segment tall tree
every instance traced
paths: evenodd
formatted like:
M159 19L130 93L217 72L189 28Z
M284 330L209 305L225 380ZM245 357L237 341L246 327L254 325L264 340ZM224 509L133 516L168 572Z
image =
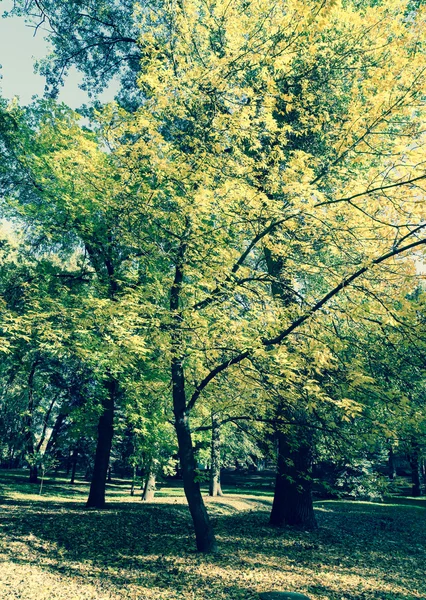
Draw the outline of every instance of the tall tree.
M425 73L420 51L424 44L424 11L420 9L407 18L407 3L397 0L384 3L299 2L275 3L248 1L202 3L198 0L158 3L154 12L139 5L133 14L140 32L136 45L141 51L139 85L144 101L130 112L116 106L107 107L100 117L103 138L111 153L95 162L104 178L103 162L117 169L107 181L120 199L119 222L120 246L131 247L149 276L135 284L139 297L151 305L159 329L151 338L163 351L158 368L167 363L172 381L172 399L185 491L194 522L198 548L203 551L215 550L215 540L197 481L190 415L214 380L219 382L229 368L257 359L272 360L291 335L325 310L339 310L339 295L345 298L351 285L362 280L364 287L376 292L382 279L404 276L406 266L398 257L424 245L420 207L423 196L419 183L424 179L422 126ZM286 278L302 299L288 307L276 307L270 297L270 278L263 259L263 246L273 246L274 255L286 257ZM41 10L48 17L66 13L65 4L44 3ZM63 35L64 45L69 49L78 37ZM97 202L87 205L97 214L103 205L96 193ZM60 39L51 34L56 47L60 56ZM78 63L89 74L90 61Z

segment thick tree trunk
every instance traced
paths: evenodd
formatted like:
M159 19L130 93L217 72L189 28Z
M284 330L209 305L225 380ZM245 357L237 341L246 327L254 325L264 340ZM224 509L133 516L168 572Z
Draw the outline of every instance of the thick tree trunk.
M220 481L221 457L220 427L219 416L212 412L211 418L212 422L211 454L211 466L209 490L209 495L213 497L222 496L223 494Z
M313 440L308 428L308 417L301 407L298 411L298 420L300 424L307 423L303 428L293 426L288 433L277 430L278 444L278 457L277 474L273 505L270 518L270 524L275 526L290 525L298 526L307 529L315 529L317 525L313 509L311 474ZM274 255L269 248L265 247L264 254L268 272L272 277L271 290L274 297L286 308L294 302L294 291L292 285L286 274L284 257ZM279 404L276 409L278 418L287 412Z
M29 472L29 482L32 483L39 483L38 476L38 469L37 465L30 465Z
M270 524L276 526L290 525L308 529L316 529L317 525L313 508L311 472L311 446L305 441L295 441L294 447L284 432L278 432L278 468L273 505L270 517Z
M87 507L102 508L105 506L105 491L107 474L113 437L113 424L115 399L118 391L118 382L114 378L106 382L107 393L103 401L103 412L99 418L98 429L98 437L92 478L88 500L86 505Z
M394 480L396 476L396 471L394 454L392 445L389 447L388 458L388 475L390 480Z
M151 502L154 500L156 488L156 473L152 465L147 475L142 496L142 500L146 502Z
M189 424L189 420L187 412L183 370L181 362L176 358L172 362L172 378L175 427L177 435L180 461L182 470L184 489L194 526L197 549L202 552L213 552L217 550L216 542L212 527L202 497L199 483L196 479L196 463Z

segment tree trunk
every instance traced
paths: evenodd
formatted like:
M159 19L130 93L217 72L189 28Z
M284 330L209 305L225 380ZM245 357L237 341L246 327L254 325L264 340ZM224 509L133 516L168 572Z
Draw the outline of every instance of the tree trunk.
M70 484L74 484L75 482L76 469L78 456L78 452L77 448L74 448L72 458L71 460L72 464L72 468L71 475Z
M144 486L144 490L141 499L146 502L151 502L154 500L156 488L156 473L155 468L151 463Z
M68 448L68 454L66 464L66 477L68 477L70 473L71 469L71 456L72 456L70 448Z
M184 490L188 503L194 526L197 549L202 552L214 552L217 548L213 529L204 504L199 483L196 477L196 463L189 422L189 412L186 398L184 368L182 362L181 349L182 345L181 332L182 315L180 311L180 295L183 279L183 266L186 247L186 243L182 240L178 252L174 279L170 294L170 311L173 322L173 327L171 333L171 339L174 355L171 362L171 373L173 406L180 461L182 470Z
M172 378L175 427L177 435L180 461L182 470L184 489L194 526L197 549L205 553L217 551L217 546L213 530L202 497L199 483L196 479L196 463L189 424L186 403L183 368L179 359L175 358L172 362Z
M108 483L112 483L112 470L111 466L108 467L107 476L107 481Z
M56 397L52 399L52 400L45 415L43 422L43 426L39 441L36 447L36 452L39 453L45 440L48 425L51 413L53 409L57 399Z
M37 465L30 465L29 472L29 482L32 483L39 483L38 476L38 469Z
M394 480L396 476L396 471L394 455L393 448L392 446L389 447L388 460L388 475L390 480Z
M307 414L301 407L297 412L298 422L307 424L303 427L293 426L288 433L277 430L278 444L278 461L276 483L272 510L270 517L270 524L275 526L292 525L308 529L316 529L317 525L313 509L311 474L313 440L309 430ZM271 287L272 295L285 307L290 306L294 301L295 296L291 280L286 276L285 261L283 257L274 255L269 248L265 247L264 254L268 272L272 277ZM276 412L278 418L284 415L286 411L278 404Z
M135 466L133 466L133 473L131 487L130 492L130 494L133 498L135 491L135 486L137 471L137 467Z
M106 481L113 436L113 429L114 407L115 399L118 392L118 383L116 379L111 379L104 384L107 389L107 393L103 401L103 412L99 418L98 429L98 437L92 478L88 500L86 505L87 507L102 508L105 506L105 493Z
M291 440L285 433L278 431L278 469L272 510L270 517L270 524L276 526L290 525L308 529L316 529L317 525L313 509L311 470L312 455L310 444L305 441L293 440L295 444L291 444Z
M221 457L220 427L218 415L212 412L211 418L212 422L211 454L211 469L210 474L209 495L213 497L222 496L223 494L220 481Z
M66 417L65 413L60 412L57 416L53 428L46 446L45 453L47 456L51 453L56 444L59 434L64 422Z
M31 367L28 377L27 386L28 384L28 399L27 410L23 420L23 425L25 445L25 450L28 458L29 468L29 483L38 483L38 471L35 454L33 427L34 401L34 379L37 366L39 364L39 360L35 359Z
M413 443L412 450L410 457L410 462L412 482L412 497L419 497L422 495L421 476L421 465L419 448L417 443Z

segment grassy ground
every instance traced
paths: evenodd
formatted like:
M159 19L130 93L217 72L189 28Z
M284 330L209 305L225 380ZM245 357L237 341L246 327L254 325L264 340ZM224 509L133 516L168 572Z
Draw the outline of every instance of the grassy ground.
M108 488L109 508L103 511L85 510L84 505L88 489L83 481L72 487L65 480L47 481L42 496L38 496L38 487L27 484L23 473L0 472L1 495L0 508L0 600L145 600L257 600L259 592L270 590L300 591L314 600L394 600L426 599L426 501L418 500L417 505L357 503L338 501L322 501L315 505L320 529L310 533L287 529L277 530L266 526L272 498L264 495L246 494L229 494L219 499L207 499L208 509L213 519L220 547L218 555L204 556L195 553L190 517L180 488L164 488L155 503L143 505L138 497L131 498L124 481Z

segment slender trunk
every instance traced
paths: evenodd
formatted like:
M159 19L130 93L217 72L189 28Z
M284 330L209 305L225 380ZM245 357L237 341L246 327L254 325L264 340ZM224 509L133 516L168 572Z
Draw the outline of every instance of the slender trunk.
M135 484L136 480L137 468L136 466L133 466L133 473L131 487L130 491L130 495L133 497L135 492Z
M390 480L394 480L396 476L395 458L394 455L393 447L391 446L389 447L388 458L388 475Z
M180 311L180 294L183 278L183 267L186 245L182 240L178 253L174 279L170 294L170 310L174 326L171 333L171 340L174 353L171 363L171 372L173 407L180 460L182 471L184 489L194 526L197 549L202 552L214 552L217 548L213 529L204 504L199 483L196 477L196 463L189 422L189 413L186 399L184 370L182 362L181 349L182 345L181 332L182 315Z
M43 494L42 493L43 486L45 474L45 470L42 466L42 474L40 484L39 495Z
M308 529L316 529L317 525L313 509L312 484L310 474L312 458L310 444L303 441L297 441L292 445L286 434L278 431L278 468L273 505L270 517L270 524L276 526L290 525Z
M71 469L71 452L69 448L68 450L68 454L66 466L66 476L68 477L70 473Z
M156 473L154 467L151 465L145 482L143 494L141 499L146 502L151 502L154 500L156 488Z
M112 483L112 470L111 466L108 467L107 476L107 481L108 483Z
M412 447L412 451L410 457L410 462L412 482L412 497L419 497L422 495L421 476L421 468L420 453L419 448L417 443L413 443Z
M92 478L88 500L86 505L87 507L102 508L105 506L105 493L106 481L113 436L113 424L115 399L118 392L118 383L116 379L111 379L106 382L107 393L103 400L103 411L99 419L98 428L98 437Z
M216 551L217 547L213 529L204 504L199 483L196 479L196 461L192 441L186 404L183 369L180 361L175 358L172 362L172 377L175 426L178 442L180 462L182 470L184 490L188 503L194 526L197 549L206 553Z
M78 449L76 448L74 448L72 457L71 462L72 460L72 468L71 475L70 484L74 484L75 482L76 469L78 456Z
M220 429L220 422L217 414L212 412L211 418L212 424L211 451L211 469L210 474L209 495L213 497L224 495L221 488L220 476L221 462L221 452Z
M64 422L66 417L65 413L60 412L56 418L53 428L46 446L45 454L48 455L51 453L56 444L59 434Z
M56 402L57 398L55 397L51 402L45 415L43 422L43 426L41 435L38 443L36 448L36 452L40 452L42 446L45 440L47 428L51 413Z
M34 401L34 379L37 366L40 360L36 359L32 364L28 378L28 399L27 410L23 421L23 425L25 445L25 451L28 458L29 468L29 483L38 483L38 471L36 461L34 442L33 425Z

